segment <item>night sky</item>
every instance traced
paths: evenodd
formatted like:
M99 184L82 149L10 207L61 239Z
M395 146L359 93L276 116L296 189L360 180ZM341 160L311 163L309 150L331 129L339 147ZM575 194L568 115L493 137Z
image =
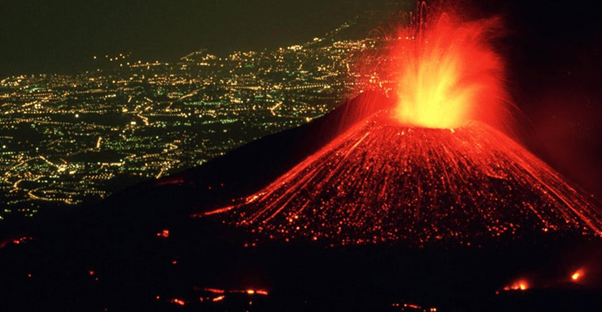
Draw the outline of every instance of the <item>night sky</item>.
M293 1L268 0L256 1L230 0L104 0L100 1L62 0L2 0L0 4L0 77L13 74L41 72L61 72L70 73L93 68L92 55L132 52L133 59L170 61L197 49L206 48L217 54L224 54L235 49L261 49L303 42L334 28L355 15L373 7L381 7L388 0L315 0ZM602 198L602 105L602 23L600 19L602 4L598 1L500 1L474 1L460 0L468 13L485 16L492 13L503 14L509 31L499 47L509 63L507 82L514 101L526 117L520 122L526 129L523 137L529 147L559 171Z
M91 1L67 0L48 1L44 0L0 1L0 35L2 46L0 57L0 75L28 72L59 71L67 72L85 69L92 56L125 52L133 52L133 57L145 60L172 60L199 48L208 48L212 53L223 54L235 49L261 49L302 42L335 28L355 15L386 1L346 0L315 0L293 1L267 0L258 1L238 0L113 0Z

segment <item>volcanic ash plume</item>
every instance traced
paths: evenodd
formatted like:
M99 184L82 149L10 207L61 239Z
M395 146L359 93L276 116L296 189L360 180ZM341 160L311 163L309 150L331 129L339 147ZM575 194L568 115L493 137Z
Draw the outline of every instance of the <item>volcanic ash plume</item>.
M430 24L415 20L392 40L386 73L397 75L395 90L389 93L398 97L397 107L370 115L262 190L232 206L205 214L249 231L259 240L319 240L335 245L388 242L420 246L433 243L479 244L486 241L504 240L536 235L563 234L602 234L602 213L598 204L567 182L556 172L521 146L487 123L495 115L499 121L506 95L502 85L503 65L486 40L498 20L463 23L449 14L442 14Z

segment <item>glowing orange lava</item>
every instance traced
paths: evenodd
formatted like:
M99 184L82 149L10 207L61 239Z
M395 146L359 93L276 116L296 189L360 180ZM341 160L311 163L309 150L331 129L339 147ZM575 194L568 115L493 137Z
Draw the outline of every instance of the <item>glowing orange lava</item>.
M155 235L157 235L157 237L168 238L170 233L169 230L165 229Z
M504 290L506 291L515 290L519 290L523 291L528 289L528 284L525 280L521 280L517 282L510 286L505 287Z
M219 296L215 298L214 297L213 301L216 302L222 301L225 297L226 296Z
M582 278L583 275L583 271L581 270L579 270L575 272L571 275L571 279L574 281L578 281L581 277Z
M472 120L488 121L497 119L507 97L502 82L504 75L504 65L501 58L495 53L489 42L491 33L500 27L499 19L495 18L473 22L464 22L453 13L439 13L431 23L421 20L401 30L389 57L394 60L392 67L398 77L397 85L398 105L394 114L402 124L433 128L453 128L462 126Z
M172 299L171 302L178 305L183 306L187 303L183 300L179 299L175 298L177 299Z

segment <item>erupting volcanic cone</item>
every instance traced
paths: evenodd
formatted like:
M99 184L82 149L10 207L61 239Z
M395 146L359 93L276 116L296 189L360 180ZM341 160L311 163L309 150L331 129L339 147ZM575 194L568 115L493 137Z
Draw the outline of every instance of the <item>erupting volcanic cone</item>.
M436 243L478 244L485 241L509 239L552 232L563 234L575 233L600 235L602 231L602 212L598 204L567 182L555 171L511 139L481 120L494 124L502 124L500 116L506 96L502 85L503 63L487 42L488 35L500 22L496 19L465 23L448 13L439 15L428 28L423 21L415 21L392 40L393 46L385 60L389 64L381 75L398 76L395 87L390 90L399 97L397 106L369 116L260 191L237 204L205 214L250 231L256 239L301 240L318 240L340 245L385 242L404 242L410 245L422 245Z
M245 199L243 203L217 211L219 217L238 226L246 228L264 238L318 240L339 244L404 241L413 246L436 242L473 243L486 240L531 235L535 232L589 233L600 234L602 229L602 215L597 205L569 184L556 172L522 147L498 131L482 123L476 123L457 129L435 129L401 126L382 112L359 124L256 194Z

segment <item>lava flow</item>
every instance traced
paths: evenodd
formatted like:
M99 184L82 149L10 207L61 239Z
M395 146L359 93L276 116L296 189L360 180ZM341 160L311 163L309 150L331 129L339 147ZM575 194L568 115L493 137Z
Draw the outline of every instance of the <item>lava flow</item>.
M561 176L536 157L498 131L482 123L475 123L459 129L434 129L399 126L396 121L386 117L375 116L356 127L301 163L264 189L227 212L221 213L220 217L266 237L286 239L325 240L343 244L405 241L414 246L440 241L468 244L481 240L514 238L538 232L585 232L599 234L602 229L602 221L598 207L585 196L565 182Z
M503 62L490 46L487 39L500 23L495 19L466 23L451 14L441 13L429 25L424 18L414 20L394 40L385 74L395 73L397 77L393 94L398 95L397 108L370 115L262 190L235 205L204 214L248 230L261 238L284 240L319 240L335 244L351 244L397 242L420 246L436 242L472 245L483 241L509 239L552 232L601 235L602 231L602 214L599 205L527 150L493 127L503 123L501 116L506 98L503 86Z

